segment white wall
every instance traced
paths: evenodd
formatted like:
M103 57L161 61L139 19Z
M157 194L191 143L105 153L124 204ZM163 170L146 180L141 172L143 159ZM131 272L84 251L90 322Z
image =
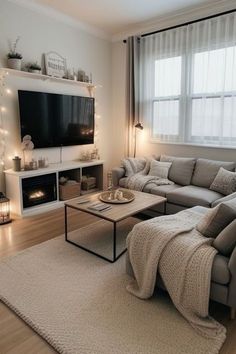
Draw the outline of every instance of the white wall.
M112 129L111 110L111 43L107 41L87 33L81 30L54 18L49 17L13 3L5 0L0 2L0 67L6 67L6 55L9 50L9 42L13 42L20 35L18 50L23 56L23 63L35 61L42 62L42 54L51 51L55 51L67 59L67 64L68 68L83 69L88 73L92 73L94 83L102 85L102 88L97 89L95 95L97 104L96 107L97 114L101 116L97 121L99 125L99 140L98 142L101 158L106 161L106 167L110 168L112 164L112 137L110 133ZM20 89L61 93L69 94L88 95L87 89L77 87L70 84L65 84L46 82L39 80L13 77L9 76L5 85L12 90L12 94L4 97L4 106L6 106L6 113L4 113L4 118L5 126L9 133L7 137L7 167L10 167L12 156L16 153L21 155L20 142L19 115L18 109L17 90ZM82 146L68 147L63 148L63 159L66 160L78 159L83 149L87 149L89 145ZM34 152L35 157L42 155L48 156L50 162L58 162L59 158L59 149L43 149Z
M113 137L119 142L115 143L117 147L115 157L115 162L119 163L120 159L125 156L125 152L124 148L125 144L125 99L125 74L126 68L125 66L126 46L121 40L113 43L112 47L113 67L112 65L113 74L112 78L113 92L113 121L116 126L116 136ZM200 157L218 160L232 161L236 161L236 149L227 149L207 147L195 146L187 145L165 144L151 143L150 140L148 128L144 121L144 129L142 132L138 132L137 156L146 156L166 154L178 156Z

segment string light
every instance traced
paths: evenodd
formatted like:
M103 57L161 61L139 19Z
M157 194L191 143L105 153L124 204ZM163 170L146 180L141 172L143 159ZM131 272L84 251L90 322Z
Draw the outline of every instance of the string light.
M9 74L8 71L0 70L0 142L1 140L0 149L0 165L4 167L5 163L6 143L5 139L8 134L8 132L4 127L4 115L6 112L6 108L3 104L4 94L11 94L12 91L8 88L5 88L5 79L8 74Z

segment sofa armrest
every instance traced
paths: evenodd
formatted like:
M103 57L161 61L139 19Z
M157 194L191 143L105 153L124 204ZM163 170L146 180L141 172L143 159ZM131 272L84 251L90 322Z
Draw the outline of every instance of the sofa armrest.
M221 202L225 202L233 199L236 198L236 192L235 192L231 194L223 197L219 199L217 199L217 200L213 202L211 206L214 207L221 203Z
M125 176L125 169L122 167L116 167L112 169L112 176L113 186L118 186L119 184L119 180L123 177Z
M231 275L231 280L229 286L229 292L228 301L228 305L234 308L236 308L236 247L235 247L232 253L228 264Z

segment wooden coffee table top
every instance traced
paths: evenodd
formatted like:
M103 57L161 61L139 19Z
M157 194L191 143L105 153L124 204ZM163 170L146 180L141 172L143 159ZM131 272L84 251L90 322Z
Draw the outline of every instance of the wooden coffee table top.
M155 205L165 202L166 198L151 194L137 191L131 191L135 194L135 198L131 203L117 204L107 204L111 205L111 209L106 210L101 212L95 211L88 208L92 204L96 202L100 202L99 196L101 192L95 194L82 196L74 199L71 201L65 202L65 205L74 209L88 213L99 217L103 219L108 220L112 222L117 222L122 220L137 213L149 208ZM89 201L81 205L77 203L84 200ZM119 189L124 190L124 187Z

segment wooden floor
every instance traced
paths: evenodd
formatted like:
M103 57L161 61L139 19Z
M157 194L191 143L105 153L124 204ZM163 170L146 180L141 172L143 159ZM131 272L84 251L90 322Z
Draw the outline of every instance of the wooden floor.
M40 243L60 235L64 233L64 209L59 209L48 213L23 219L16 219L11 224L5 225L0 227L0 258L12 255L24 249ZM0 302L0 354L43 354L56 353L51 347L28 326L10 310L4 304ZM227 339L222 349L220 354L236 354L236 320L232 321L229 318L229 312L227 308L215 303L211 303L211 314L218 320L226 326L228 331ZM69 214L71 229L72 230L84 225L89 224L92 220L91 216L71 210Z

